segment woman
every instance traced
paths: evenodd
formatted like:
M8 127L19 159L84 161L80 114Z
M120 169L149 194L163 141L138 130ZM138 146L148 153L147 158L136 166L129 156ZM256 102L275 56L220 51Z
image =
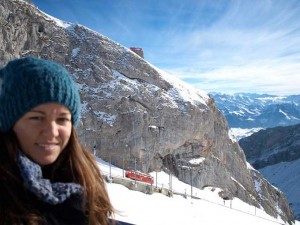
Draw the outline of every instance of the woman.
M76 85L65 68L54 62L33 57L28 57L10 61L5 67L0 70L0 76L2 83L0 90L0 217L0 225L39 224L47 225L54 224L65 224L74 225L78 224L103 225L110 224L109 217L113 215L114 211L109 199L102 176L92 154L81 147L76 134L75 127L79 121L80 105L80 98Z

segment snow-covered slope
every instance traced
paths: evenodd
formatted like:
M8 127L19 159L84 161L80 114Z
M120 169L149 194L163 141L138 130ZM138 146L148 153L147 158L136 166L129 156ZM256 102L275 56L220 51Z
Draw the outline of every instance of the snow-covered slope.
M198 198L192 199L189 197L185 198L179 195L173 195L173 197L168 197L159 193L155 193L151 195L136 191L133 191L119 184L109 183L107 185L108 192L115 209L119 212L115 215L115 219L140 225L180 225L184 224L195 225L201 224L210 225L252 225L256 224L265 225L284 224L284 222L278 218L271 217L262 210L247 204L236 198L231 201L230 200L224 201L218 194L218 190L211 187L208 187L202 190L195 188L191 190L191 186L180 181L172 176L172 189L180 192L189 194L193 191L193 196ZM123 170L119 168L112 166L102 160L98 159L100 170L106 175L112 174L112 176L123 177ZM154 186L165 187L169 187L170 176L163 172L150 174L155 178ZM300 225L300 222L296 221L296 225ZM156 175L157 177L157 185L156 182Z
M262 168L260 171L268 180L280 189L285 193L294 211L295 216L300 219L300 172L299 174L300 168L300 159L294 161L290 162L283 162L273 165Z

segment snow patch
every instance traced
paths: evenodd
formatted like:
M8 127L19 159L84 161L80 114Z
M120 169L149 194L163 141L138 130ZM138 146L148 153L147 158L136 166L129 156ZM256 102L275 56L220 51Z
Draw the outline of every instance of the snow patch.
M257 127L259 128L251 128L247 129L239 128L230 128L229 131L229 136L232 141L237 142L241 139L249 136L253 134L254 133L259 132L257 131L261 130L265 128Z
M196 158L189 160L189 163L194 165L198 165L204 161L206 159L203 157L198 157L200 158Z
M74 58L79 54L80 50L80 48L76 48L72 50L72 57Z
M111 115L104 112L96 112L98 111L94 112L97 117L111 126L113 126L113 124L115 121L117 117L116 115Z
M207 106L207 103L210 98L207 93L201 90L195 88L189 84L182 81L164 71L161 70L153 66L161 75L162 77L174 86L177 91L184 100L189 102L195 105L202 104Z

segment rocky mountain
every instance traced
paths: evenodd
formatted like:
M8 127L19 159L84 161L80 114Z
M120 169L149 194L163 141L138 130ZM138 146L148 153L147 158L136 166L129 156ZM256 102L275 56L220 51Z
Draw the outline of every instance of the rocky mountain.
M265 176L276 186L280 188L287 196L295 213L296 218L300 220L300 199L299 194L300 188L300 177L299 173L300 165L300 124L291 126L270 128L255 133L248 137L244 138L239 141L240 146L244 149L248 161Z
M259 127L264 128L269 128L279 126L286 126L295 124L300 123L300 95L284 96L279 96L263 94L254 94L240 93L231 95L216 93L210 93L211 97L215 100L217 106L224 114L228 122L229 128L255 128Z
M246 155L247 159L256 169L260 169L270 165L273 165L282 162L287 162L296 160L300 158L300 124L291 126L270 128L259 131L246 138L242 138L239 142L240 145L243 149Z
M32 55L54 60L65 65L79 85L83 104L81 122L78 128L79 136L87 147L91 149L95 146L95 151L98 156L122 168L127 169L135 167L145 172L149 172L157 170L166 170L175 175L181 180L200 188L208 186L218 187L222 189L224 198L237 197L250 204L263 208L266 212L275 217L279 215L286 221L293 222L293 215L287 200L282 192L274 187L257 171L250 167L240 146L229 138L227 122L220 110L216 106L214 100L205 93L194 89L186 84L176 80L153 66L127 48L113 41L106 37L78 24L69 24L48 16L29 3L19 0L0 0L0 66L5 64L11 59L18 57Z

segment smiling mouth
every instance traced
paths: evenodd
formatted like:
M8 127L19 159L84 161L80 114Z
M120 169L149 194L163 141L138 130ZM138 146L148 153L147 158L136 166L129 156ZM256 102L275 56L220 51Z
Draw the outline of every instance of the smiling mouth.
M37 144L38 147L43 150L47 150L45 151L49 150L49 151L54 149L59 145L54 143L52 144Z
M39 147L50 147L57 146L57 144L38 144Z

